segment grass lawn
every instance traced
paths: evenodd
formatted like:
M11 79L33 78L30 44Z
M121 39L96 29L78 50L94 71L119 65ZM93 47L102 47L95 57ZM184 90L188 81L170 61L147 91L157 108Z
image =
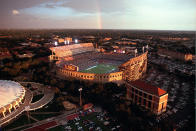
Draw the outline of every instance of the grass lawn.
M98 64L98 65L91 67L80 72L89 73L93 73L100 74L109 73L115 70L117 70L117 66L113 65L105 64Z

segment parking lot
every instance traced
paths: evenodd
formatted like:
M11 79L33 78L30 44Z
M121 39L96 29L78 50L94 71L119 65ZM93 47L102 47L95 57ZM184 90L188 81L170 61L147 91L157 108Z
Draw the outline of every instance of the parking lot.
M120 125L117 121L118 120L113 119L107 112L94 112L94 110L92 109L90 109L86 111L80 111L77 113L70 115L65 118L66 121L60 123L62 124L53 128L47 129L50 131L64 130L71 131L87 131L85 130L94 131L117 131L121 130L121 126Z
M194 105L194 82L190 81L184 81L175 75L167 72L161 72L152 66L147 75L144 79L147 82L151 84L161 88L168 92L169 97L168 95L167 111L156 118L156 122L158 123L162 121L163 120L171 120L175 123L176 127L176 129L180 129L185 127L188 122L190 121L193 116L192 112L194 112L194 108L192 108L192 105Z

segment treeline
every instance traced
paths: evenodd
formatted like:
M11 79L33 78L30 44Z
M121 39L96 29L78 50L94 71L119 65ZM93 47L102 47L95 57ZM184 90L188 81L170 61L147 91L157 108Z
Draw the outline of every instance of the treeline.
M1 61L0 70L0 78L3 79L12 79L17 76L18 76L22 73L27 73L33 71L34 71L38 68L39 70L42 65L45 69L48 65L49 66L46 62L41 59L37 58L26 58L22 59L5 59Z

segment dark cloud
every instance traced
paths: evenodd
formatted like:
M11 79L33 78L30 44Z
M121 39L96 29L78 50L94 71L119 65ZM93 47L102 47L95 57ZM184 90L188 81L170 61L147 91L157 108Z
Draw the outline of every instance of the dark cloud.
M36 6L50 1L52 0L27 0L29 1L25 0L1 0L0 2L0 6L1 10L4 9L8 10L9 9L19 9L30 8L34 6Z

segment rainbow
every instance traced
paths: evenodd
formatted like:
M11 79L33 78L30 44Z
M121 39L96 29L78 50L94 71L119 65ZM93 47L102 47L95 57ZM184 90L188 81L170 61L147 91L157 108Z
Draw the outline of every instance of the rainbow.
M98 0L94 0L96 1L96 8L97 16L96 14L97 20L97 25L98 29L102 29L102 23L101 10Z

